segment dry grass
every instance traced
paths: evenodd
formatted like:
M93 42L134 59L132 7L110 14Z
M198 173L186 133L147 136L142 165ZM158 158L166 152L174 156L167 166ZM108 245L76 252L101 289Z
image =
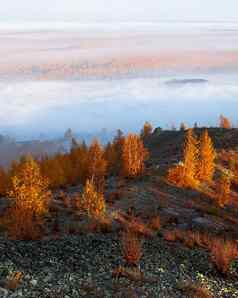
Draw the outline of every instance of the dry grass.
M152 218L149 224L149 227L154 230L157 231L159 231L161 227L161 223L160 218L159 216L156 216Z
M142 243L137 234L132 231L128 229L125 231L123 231L122 236L122 249L123 259L125 260L126 264L130 266L134 266L138 267L140 259L141 259L143 253L142 252Z
M232 261L233 261L238 258L238 249L237 245L234 241L226 239L220 238L212 238L209 245L209 248L211 252L211 259L214 264L219 271L224 274L228 274Z
M112 220L110 217L104 216L100 216L102 217L92 218L91 218L89 223L88 226L88 232L95 233L108 233L112 232Z
M163 234L165 240L168 241L181 241L185 245L190 248L192 248L196 246L204 248L209 248L211 241L212 236L208 234L208 233L196 231L175 229L173 230L165 230Z
M5 288L11 290L16 290L19 286L23 276L23 273L18 271L19 272L15 272L10 275L7 279L5 284Z
M178 240L176 236L175 230L166 230L163 232L163 236L166 241L173 242Z
M149 227L143 222L137 218L133 216L121 213L122 212L116 212L113 214L113 218L122 226L124 230L128 230L133 231L133 233L140 235L144 237L153 237L154 235L154 234L151 228Z
M175 241L180 241L190 248L194 248L196 246L204 248L210 251L212 261L215 265L218 270L219 271L224 274L228 274L231 264L234 260L238 259L238 247L237 243L232 240L227 239L211 235L207 233L203 233L196 231L197 232L189 231L184 231L177 229L172 230L165 230L163 234L165 240L174 242Z
M182 282L177 285L178 289L182 291L186 295L191 298L213 298L213 296L206 287L202 285L199 283L195 283L191 281L185 281L187 282Z

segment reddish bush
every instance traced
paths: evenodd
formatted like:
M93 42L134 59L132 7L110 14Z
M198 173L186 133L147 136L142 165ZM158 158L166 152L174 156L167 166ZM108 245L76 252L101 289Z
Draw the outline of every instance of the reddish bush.
M229 272L230 266L233 260L234 260L238 258L238 249L237 245L234 241L221 238L211 238L211 240L209 246L211 253L211 258L214 263L216 267L221 273L226 274Z
M161 223L160 218L159 216L156 216L152 218L149 225L151 229L158 231L159 231L161 227Z
M122 233L122 247L123 257L127 265L132 266L138 266L140 260L142 256L142 245L141 241L137 235L137 234L128 229Z

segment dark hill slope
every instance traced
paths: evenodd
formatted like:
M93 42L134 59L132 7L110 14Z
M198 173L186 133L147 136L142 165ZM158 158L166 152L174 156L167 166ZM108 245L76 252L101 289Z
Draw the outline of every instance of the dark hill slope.
M186 131L174 131L170 130L160 131L155 129L154 133L150 136L145 139L145 146L149 149L150 155L150 163L154 163L162 165L165 164L170 164L179 161L181 158ZM229 129L213 128L208 128L208 132L212 139L215 147L218 151L222 149L231 150L238 149L238 128ZM205 128L195 128L194 131L198 137L201 135Z

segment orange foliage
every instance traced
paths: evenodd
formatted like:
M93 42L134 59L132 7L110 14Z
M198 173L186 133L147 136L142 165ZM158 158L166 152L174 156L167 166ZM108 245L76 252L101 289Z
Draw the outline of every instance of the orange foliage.
M127 230L123 232L122 237L122 247L123 257L126 262L127 265L132 266L138 266L140 260L142 256L142 245L140 240L136 234L129 230Z
M169 182L177 186L182 187L184 186L185 177L185 173L183 164L179 164L173 167L168 170L167 179Z
M88 166L88 150L87 145L83 142L80 144L75 144L72 148L70 152L71 172L71 180L72 184L76 184L80 183L85 184L87 178Z
M88 171L87 178L89 179L93 179L94 184L97 190L98 191L103 192L104 186L104 181L106 173L107 166L107 162L104 158L104 152L98 140L95 139L92 143L89 148L88 155Z
M118 155L117 153L116 146L112 143L109 142L105 148L104 157L107 162L107 173L110 175L116 175L117 171L116 172L116 167L118 159Z
M226 129L230 129L232 126L230 121L229 118L225 117L222 115L220 115L220 127Z
M184 148L184 158L183 163L181 163L169 170L167 178L169 182L181 187L196 187L199 182L196 177L197 173L198 161L198 143L196 138L193 134L193 130L192 129L188 129L186 136L186 138Z
M120 129L119 131L118 129L117 134L113 140L113 142L112 144L115 149L116 156L114 166L113 174L118 175L122 172L121 171L123 163L123 146L125 138L123 135L123 133Z
M98 217L102 216L105 212L106 210L106 206L105 202L104 197L101 193L99 193L95 190L95 186L93 182L93 180L87 180L81 200L81 208L91 217Z
M154 231L159 231L161 227L161 223L160 218L157 214L157 216L153 217L151 220L149 225L151 229L156 230Z
M147 121L145 122L140 134L141 138L143 139L149 136L150 135L151 135L153 128L151 124Z
M193 134L193 130L189 129L187 133L186 138L184 150L184 161L185 181L185 185L189 186L193 186L196 179L197 170L198 162L198 147L197 149L198 142L196 138Z
M15 272L14 272L7 278L6 282L5 287L10 290L16 290L19 286L21 282L23 277L23 273L19 271Z
M216 156L212 141L208 134L208 130L205 130L201 137L200 142L199 158L198 165L198 170L197 177L200 181L207 182L211 182L212 180L215 169L215 163L214 161Z
M122 155L123 161L123 165L122 172L123 176L128 177L134 177L139 176L143 173L144 169L144 163L145 161L148 157L148 152L144 147L143 143L139 136L135 134L129 134L125 139L123 145L123 151Z
M218 202L219 206L224 207L225 203L226 204L229 199L231 185L231 181L229 175L224 173L223 172L218 182L217 187L217 204Z
M207 287L199 283L188 280L189 281L181 282L178 285L178 289L185 293L186 295L186 296L194 298L212 298L214 297L210 292Z
M49 182L49 186L52 188L57 188L61 187L65 185L67 181L66 180L66 176L62 165L60 161L59 155L57 155L51 158L47 156L43 158L40 162L41 171L44 176L48 178Z
M215 264L218 270L224 274L227 274L230 268L231 264L233 260L238 259L238 248L236 243L231 240L219 238L213 238L212 242L210 244L211 258L212 260Z
M18 170L16 174L12 179L12 187L9 193L10 198L14 198L14 204L10 209L8 230L9 236L15 239L34 239L39 237L39 227L41 226L43 218L42 216L47 212L48 208L48 203L50 196L50 194L47 189L48 187L48 181L41 175L39 166L32 157L28 157Z

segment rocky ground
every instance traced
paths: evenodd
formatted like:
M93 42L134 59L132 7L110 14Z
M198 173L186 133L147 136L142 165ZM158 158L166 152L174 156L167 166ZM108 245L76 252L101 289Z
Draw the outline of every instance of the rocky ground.
M17 289L13 291L8 289L0 288L0 297L48 298L91 297L185 297L178 289L178 283L185 280L199 281L208 287L215 297L238 297L238 279L225 278L218 273L209 261L209 256L205 251L196 249L190 250L178 244L170 244L157 236L152 239L146 239L143 245L144 253L140 265L146 279L144 282L133 282L124 278L118 279L112 277L112 271L124 262L121 257L120 240L117 234L90 234L86 235L69 236L59 240L29 242L0 240L0 275L2 280L13 272L19 271L23 273L23 278Z

